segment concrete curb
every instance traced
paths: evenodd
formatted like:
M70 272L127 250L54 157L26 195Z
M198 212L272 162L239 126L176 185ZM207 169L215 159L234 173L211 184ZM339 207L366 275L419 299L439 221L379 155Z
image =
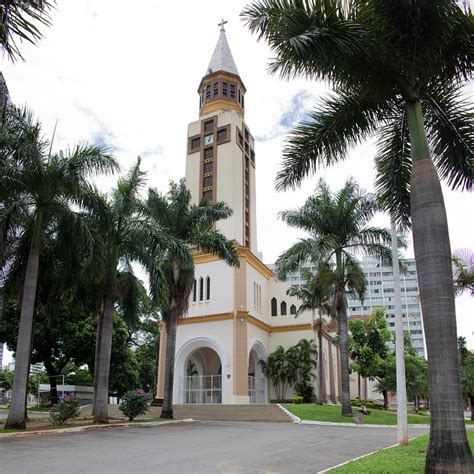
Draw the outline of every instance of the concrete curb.
M345 423L335 422L328 422L308 420L302 420L298 423L303 424L311 425L332 426L350 427L359 428L397 428L397 425L366 424ZM409 424L407 428L429 428L430 425L424 424Z
M137 423L120 423L97 425L87 425L71 428L62 428L54 429L15 432L13 433L0 433L0 442L5 439L18 438L26 438L36 436L46 436L59 434L76 433L87 431L99 430L103 429L122 428L145 427L156 427L170 424L174 424L186 422L193 422L193 419L184 419L182 420L174 420L159 422L153 421L149 422L145 421Z
M331 467L322 471L318 471L317 474L324 474L331 471L332 470L338 468L369 456L376 453L389 449L393 448L398 446L398 443L391 445L378 450L375 450L366 454L356 457L344 462ZM423 435L418 435L408 439L411 441ZM381 425L376 425L379 426Z
M293 420L293 423L301 423L302 421L299 417L295 415L284 407L281 404L277 403L277 406L288 416Z

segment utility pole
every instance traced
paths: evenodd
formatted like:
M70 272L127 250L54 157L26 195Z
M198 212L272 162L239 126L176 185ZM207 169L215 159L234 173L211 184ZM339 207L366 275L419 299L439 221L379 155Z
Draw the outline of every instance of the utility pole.
M395 327L396 367L397 423L398 445L408 445L407 420L407 402L405 372L404 347L404 334L403 327L399 264L397 238L397 231L395 222L392 219L391 224L392 250L392 259L394 287Z

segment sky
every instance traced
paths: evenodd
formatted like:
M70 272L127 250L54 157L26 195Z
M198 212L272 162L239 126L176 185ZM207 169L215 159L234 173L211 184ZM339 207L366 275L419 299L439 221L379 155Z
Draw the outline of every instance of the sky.
M258 246L266 263L271 263L302 234L288 228L277 216L279 211L300 206L313 191L319 178L324 177L333 189L339 189L351 175L368 191L373 190L375 145L370 140L353 149L348 160L332 168L319 170L317 175L309 177L297 191L276 193L274 186L275 175L280 166L282 145L291 127L306 116L330 90L327 84L302 79L287 81L267 73L268 62L272 55L267 46L250 33L239 16L247 1L202 0L177 3L163 0L141 0L132 4L123 0L58 0L56 10L52 12L53 26L43 30L45 37L37 46L23 45L22 52L26 61L13 64L3 57L1 67L14 104L28 104L42 123L44 134L51 136L57 121L54 149L62 149L84 140L109 146L125 171L141 155L143 169L148 172L148 185L166 192L169 181L183 178L185 169L187 124L198 119L198 85L205 72L218 38L220 18L227 20L226 29L227 38L241 77L246 87L246 121L256 141L257 216ZM444 188L452 249L474 248L474 198L472 194L450 191ZM458 334L466 336L469 347L474 348L474 300L467 295L457 299ZM114 178L100 178L97 184L106 191L114 184ZM388 217L382 216L374 220L377 225L389 225ZM404 255L413 257L411 244ZM472 98L474 94L472 86L468 92Z

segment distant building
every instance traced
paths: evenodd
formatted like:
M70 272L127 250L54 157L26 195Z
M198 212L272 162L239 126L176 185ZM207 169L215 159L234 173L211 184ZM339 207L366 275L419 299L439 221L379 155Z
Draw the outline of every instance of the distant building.
M392 268L383 265L379 260L369 257L365 257L360 261L367 281L367 290L363 303L354 297L348 296L348 318L355 318L368 317L377 307L385 307L388 328L395 334L394 284ZM405 331L409 332L411 343L419 355L425 356L424 339L416 266L414 259L404 259L408 271L400 274L400 281L402 301L402 309L403 327ZM288 275L286 282L294 286L301 286L305 284L300 269ZM316 269L314 265L306 264L301 267L312 271ZM396 349L392 340L389 345L392 350ZM269 268L274 269L274 265L269 265Z
M3 359L4 343L2 342L0 342L0 371L3 366Z

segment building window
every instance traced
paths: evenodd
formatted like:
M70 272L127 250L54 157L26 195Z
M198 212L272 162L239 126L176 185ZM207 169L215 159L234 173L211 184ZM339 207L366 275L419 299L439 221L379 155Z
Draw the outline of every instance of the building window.
M199 282L199 301L203 301L204 295L204 281L202 277L200 277Z
M196 302L197 298L197 283L196 279L194 279L193 290L193 294L192 301L195 302Z
M193 138L191 141L191 149L194 150L200 147L200 137L196 137L198 138Z
M242 109L244 109L244 96L242 93L241 100Z
M225 81L223 81L222 86L222 90L223 96L227 96L227 82Z
M210 278L208 275L206 278L206 300L210 301L211 289L210 282Z
M211 147L209 147L204 149L204 159L208 159L213 157L213 148Z
M212 192L212 190L208 190L204 192L203 193L203 200L206 201L212 201L213 197Z
M235 99L235 84L230 84L230 97L234 99Z
M205 176L203 179L203 187L206 188L212 186L212 176Z
M214 125L214 121L213 120L209 120L205 122L204 123L204 130L205 132L209 132L213 130Z
M285 301L282 301L280 307L280 311L282 316L288 315L287 314L287 305Z
M296 307L293 303L290 307L290 314L292 315L296 315L297 309L296 311Z
M275 297L274 296L271 300L271 316L277 316L277 301Z
M207 84L206 89L206 98L210 98L211 91L211 87L210 84Z
M215 98L218 94L218 81L215 81L214 83L213 90L213 94Z
M228 129L224 128L217 131L217 141L220 142L226 140L227 136L227 130Z
M204 163L203 172L205 173L209 173L213 171L213 162L211 161L209 162Z
M238 101L240 105L241 102L241 93L239 88L238 90Z

